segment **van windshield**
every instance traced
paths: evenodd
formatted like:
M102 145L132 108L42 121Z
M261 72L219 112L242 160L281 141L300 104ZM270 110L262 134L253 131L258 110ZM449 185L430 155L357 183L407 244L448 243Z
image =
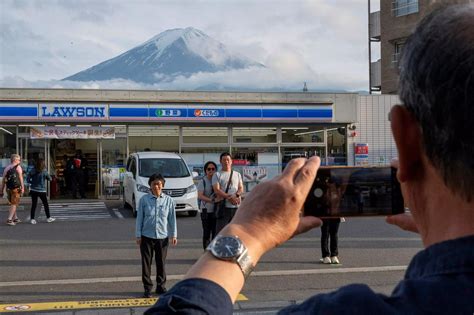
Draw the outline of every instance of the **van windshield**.
M163 177L168 178L175 178L186 177L190 176L189 170L183 160L179 159L155 158L150 158L148 159L140 159L139 172L139 176L144 177L149 177L156 173L160 173Z

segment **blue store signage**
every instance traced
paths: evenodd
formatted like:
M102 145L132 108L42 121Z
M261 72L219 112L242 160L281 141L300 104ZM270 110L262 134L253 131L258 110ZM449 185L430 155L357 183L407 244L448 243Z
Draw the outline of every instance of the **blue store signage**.
M334 117L333 105L327 104L287 105L288 106L256 105L247 106L240 104L229 104L216 106L210 105L182 104L165 104L161 105L137 104L85 104L67 103L55 104L49 103L45 104L23 103L0 103L0 119L26 121L74 121L78 120L85 121L134 121L138 122L157 121L215 121L229 122L236 121L246 121L253 122L266 121L325 122L332 122Z
M66 104L68 105L62 104L59 105L55 104L39 104L39 117L46 119L54 119L56 120L66 118L81 118L85 119L102 120L108 120L108 109L107 105L92 105L72 104L74 105Z

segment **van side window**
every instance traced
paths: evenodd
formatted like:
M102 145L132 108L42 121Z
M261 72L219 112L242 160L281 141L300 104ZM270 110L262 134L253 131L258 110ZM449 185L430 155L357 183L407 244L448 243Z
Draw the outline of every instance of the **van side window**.
M130 166L132 159L130 156L127 160L126 166L126 170L130 172L131 170L130 171Z
M130 164L130 171L135 179L136 176L136 170L137 170L136 166L136 162L134 158L132 158Z

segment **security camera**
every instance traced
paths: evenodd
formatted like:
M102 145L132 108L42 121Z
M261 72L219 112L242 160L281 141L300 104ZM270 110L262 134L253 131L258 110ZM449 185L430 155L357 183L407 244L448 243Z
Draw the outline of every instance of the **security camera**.
M350 124L348 127L348 129L352 131L357 129L356 125L354 124Z

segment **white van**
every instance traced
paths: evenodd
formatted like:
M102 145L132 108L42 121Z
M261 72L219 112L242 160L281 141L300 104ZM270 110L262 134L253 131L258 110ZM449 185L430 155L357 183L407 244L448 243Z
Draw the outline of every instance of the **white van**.
M193 177L185 161L177 154L165 152L138 152L130 155L127 161L124 179L124 206L132 208L134 217L141 197L150 191L148 183L149 177L155 173L159 173L164 177L166 181L163 192L172 197L176 203L176 212L181 212L185 211L191 216L196 216L199 210L197 200L197 189L193 181Z

